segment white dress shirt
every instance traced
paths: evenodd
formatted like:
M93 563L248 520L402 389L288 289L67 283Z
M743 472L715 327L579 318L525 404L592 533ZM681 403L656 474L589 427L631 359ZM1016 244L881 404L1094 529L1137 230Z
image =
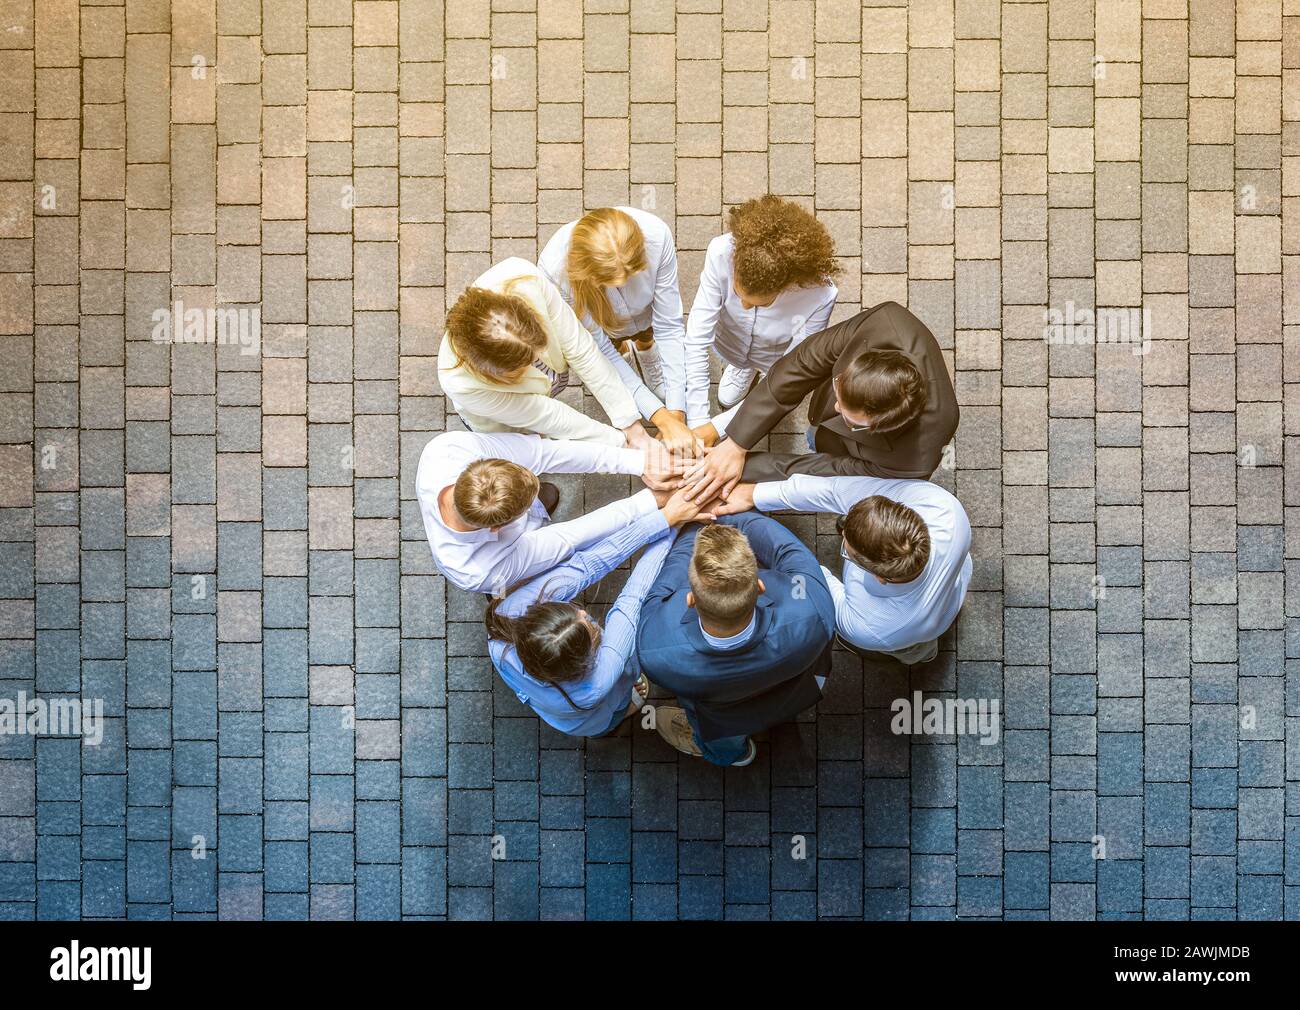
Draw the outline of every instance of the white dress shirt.
M582 549L657 508L653 493L647 489L570 521L551 524L544 506L536 498L525 513L496 531L484 528L464 533L450 528L442 518L438 497L474 460L493 458L509 460L537 473L616 473L640 475L644 467L644 452L587 442L544 439L534 435L449 432L434 437L423 450L417 473L417 492L427 536L436 565L451 584L468 591L503 593L519 582L557 566L576 550Z
M962 605L973 567L970 555L971 532L967 515L956 497L929 481L884 479L865 476L823 477L797 475L784 481L758 483L753 494L755 507L764 511L787 509L845 514L860 500L877 494L905 505L917 512L928 527L931 543L929 559L920 576L905 584L882 584L875 575L846 560L843 566L843 583L823 568L836 605L838 631L847 641L866 650L892 652L938 638L951 625Z
M536 433L556 439L573 439L619 446L626 444L622 430L639 421L639 411L623 381L555 287L537 266L514 256L491 267L474 281L473 286L522 297L539 316L548 342L538 350L536 362L511 383L500 383L477 374L453 351L449 334L444 333L437 360L439 382L444 393L470 429L479 432L513 432ZM597 400L611 421L605 425L555 397L555 378L567 372L571 383L582 382Z
M685 366L685 375L670 369L672 355L664 354L665 382L670 407L683 384L688 424L693 427L709 421L709 346L726 362L739 368L752 368L763 374L804 338L827 327L839 291L833 283L805 288L794 287L784 290L769 307L744 308L733 284L734 239L729 232L710 241L696 294L685 329L685 345L681 357Z
M615 312L626 321L624 331L613 336L626 337L651 327L659 344L666 374L684 375L681 359L684 330L683 310L678 284L676 249L671 231L666 223L653 214L633 207L618 207L638 224L644 239L646 268L631 277L621 287L606 287L605 292ZM648 419L665 406L612 344L610 337L588 315L579 319L622 378L643 417ZM559 290L565 301L572 307L574 298L568 280L567 263L575 221L562 226L549 240L538 259L538 267ZM681 388L666 380L669 410L684 410L684 383ZM675 399L671 389L678 389Z

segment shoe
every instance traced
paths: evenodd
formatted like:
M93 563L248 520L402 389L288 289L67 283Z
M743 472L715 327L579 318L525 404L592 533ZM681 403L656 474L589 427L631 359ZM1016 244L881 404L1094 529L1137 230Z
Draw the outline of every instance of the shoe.
M939 640L936 638L930 642L930 648L925 651L925 653L919 656L911 657L911 665L918 665L928 663L932 661L937 657L939 649Z
M730 408L744 399L754 382L756 375L756 370L751 368L739 368L728 364L718 385L718 398L720 405L724 408Z
M747 738L748 749L746 755L742 758L732 763L731 767L743 767L747 766L753 762L757 756L758 752L757 744L752 739Z
M656 730L662 738L678 751L696 757L702 757L702 752L695 742L694 733L684 709L674 706L657 706L656 711Z
M634 342L628 341L631 345L644 382L657 398L663 399L665 382L662 367L661 357L657 346L653 344L647 349L643 350L635 346Z
M560 500L561 495L558 486L550 482L540 482L538 497L549 515L553 516Z

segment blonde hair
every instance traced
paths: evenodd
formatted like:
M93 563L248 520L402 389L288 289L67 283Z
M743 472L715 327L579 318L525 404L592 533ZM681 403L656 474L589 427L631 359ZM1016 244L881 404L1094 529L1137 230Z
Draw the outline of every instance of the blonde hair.
M512 291L513 284L508 284L504 293L477 287L467 288L447 313L446 328L451 347L463 364L483 378L498 383L513 383L548 344L548 335L543 320L530 302Z
M462 519L482 529L505 525L524 513L539 493L539 480L533 472L518 464L497 457L474 461L458 476L453 489L453 504Z
M571 236L566 266L575 314L581 319L587 317L608 334L619 334L627 323L613 309L605 289L625 282L627 278L646 268L644 236L635 220L623 210L608 207L591 211L575 223Z
M700 616L720 626L731 627L747 619L752 613L758 597L758 579L756 558L745 536L735 527L723 525L710 525L701 529L697 535L688 571L688 578L695 601L695 608Z

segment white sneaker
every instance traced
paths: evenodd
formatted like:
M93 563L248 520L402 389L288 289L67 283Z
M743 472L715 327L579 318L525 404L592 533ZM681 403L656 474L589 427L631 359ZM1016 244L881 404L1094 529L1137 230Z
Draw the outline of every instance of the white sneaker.
M731 767L745 767L749 765L756 759L758 752L758 748L756 743L751 739L747 740L748 749L746 755L740 759L732 763Z
M656 345L652 344L649 349L643 350L637 347L632 342L633 352L640 369L640 373L646 385L658 398L662 399L664 395L664 378L660 353Z
M724 408L730 408L744 399L753 384L756 372L751 368L738 368L732 365L728 365L723 374L718 387L718 397L720 405Z

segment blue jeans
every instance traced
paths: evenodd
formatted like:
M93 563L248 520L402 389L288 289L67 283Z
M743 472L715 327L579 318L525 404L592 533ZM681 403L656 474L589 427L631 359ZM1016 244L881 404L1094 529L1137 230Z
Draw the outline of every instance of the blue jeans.
M806 432L806 442L810 452L816 452L815 440L816 438L816 430L815 426L809 426Z
M725 737L706 742L701 740L697 721L692 707L685 700L679 699L694 731L694 741L701 751L704 758L712 763L724 766L733 764L748 754L749 740L747 736Z

